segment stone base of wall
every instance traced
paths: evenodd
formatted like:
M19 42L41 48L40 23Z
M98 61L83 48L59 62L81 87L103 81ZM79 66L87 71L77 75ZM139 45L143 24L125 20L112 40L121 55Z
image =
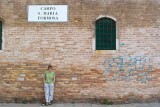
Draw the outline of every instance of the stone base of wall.
M101 104L123 104L138 103L151 103L156 102L160 103L160 94L158 95L151 95L150 98L145 99L144 100L142 96L136 95L133 96L129 95L122 98L118 98L112 99L105 97L107 98L79 98L81 99L76 98L72 99L74 98L64 98L60 97L58 98L54 98L54 103L86 103ZM1 103L40 103L45 102L45 99L43 97L39 99L35 99L34 97L28 98L20 98L14 97L16 98L10 97L11 98L3 97L1 95L0 102Z
M159 81L160 70L158 69L154 70L152 75L153 79L145 83L141 83L138 81L106 81L105 72L94 69L88 69L83 66L73 65L66 67L62 67L60 68L54 65L53 67L56 73L55 95L54 96L55 102L80 102L101 103L105 103L106 100L111 101L116 104L118 103L122 103L145 102L160 102L160 85ZM26 103L43 102L44 98L43 82L42 77L48 65L49 64L45 64L37 62L14 63L0 62L0 78L1 76L0 83L0 102L6 102L23 103L28 102Z

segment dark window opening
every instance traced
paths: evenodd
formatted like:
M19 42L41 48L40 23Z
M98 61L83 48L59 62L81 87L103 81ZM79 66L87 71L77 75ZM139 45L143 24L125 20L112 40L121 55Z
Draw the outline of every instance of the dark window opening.
M113 20L109 18L108 18L104 17L106 18L101 18L96 21L96 26L95 24L96 32L95 30L96 34L96 50L116 50L116 22Z
M0 19L0 50L2 50L2 21Z

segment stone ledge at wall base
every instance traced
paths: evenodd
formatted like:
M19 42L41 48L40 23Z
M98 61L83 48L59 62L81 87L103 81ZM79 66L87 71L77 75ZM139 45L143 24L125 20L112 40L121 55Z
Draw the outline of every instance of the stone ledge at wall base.
M104 98L85 98L81 99L83 98L78 99L78 98L71 99L69 98L70 99L64 98L56 98L53 103L73 103L71 104L80 103L84 103L99 104L110 105L125 104L140 103L160 103L160 96L154 95L149 98L143 99L140 98L142 97L139 97L135 95L136 96L131 96L118 98L114 99ZM0 103L15 103L26 104L37 103L41 103L45 102L44 99L33 99L35 98L28 100L30 99L18 98L13 98L9 100L3 100L3 98L0 98Z
M0 103L20 103L24 104L31 103L39 103L43 100L39 100L34 98L30 99L20 98L12 98L5 100L3 99L5 98L0 97Z

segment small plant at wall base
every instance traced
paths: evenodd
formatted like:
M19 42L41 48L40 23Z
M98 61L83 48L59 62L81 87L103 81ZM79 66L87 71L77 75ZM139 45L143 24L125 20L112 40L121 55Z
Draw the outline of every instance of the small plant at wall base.
M73 101L70 102L73 104L75 104L75 102Z
M113 104L113 102L108 100L106 97L104 100L103 98L102 104L111 105Z
M30 102L27 100L22 100L22 104L26 104Z
M94 98L92 102L93 103L100 103L100 100L96 98Z

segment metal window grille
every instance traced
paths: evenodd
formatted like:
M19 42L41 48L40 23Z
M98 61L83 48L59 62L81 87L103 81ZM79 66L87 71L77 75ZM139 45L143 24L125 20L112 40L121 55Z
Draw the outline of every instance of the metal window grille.
M109 18L100 18L100 19L96 21L96 26L95 24L96 30L96 50L116 50L116 22L113 20Z

